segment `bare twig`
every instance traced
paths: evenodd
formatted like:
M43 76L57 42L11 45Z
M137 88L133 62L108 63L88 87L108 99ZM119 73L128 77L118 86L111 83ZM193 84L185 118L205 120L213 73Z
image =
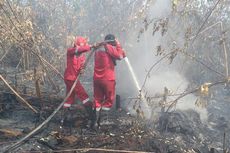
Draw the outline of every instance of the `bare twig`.
M225 65L226 77L227 78L229 74L228 69L228 56L226 46L225 36L223 28L223 26L222 21L220 25L221 31L222 42L223 46L224 54Z
M19 93L21 95L26 96L32 98L39 98L37 96L29 94ZM47 97L48 95L48 97L60 99L62 98L64 98L56 95L51 95L48 93ZM14 93L4 91L0 91L0 93L3 93L12 94ZM41 98L45 98L43 100L47 99L48 98L44 95L45 96L41 95Z
M199 33L197 33L196 37L194 39L200 34L215 26L220 24L221 32L222 41L224 53L225 66L225 70L226 76L227 78L229 74L227 73L229 73L228 70L228 58L226 46L225 36L223 28L223 25L221 21L219 22L218 22L210 26L204 30ZM225 75L215 70L208 66L204 63L198 59L191 55L190 55L186 52L181 52L185 55L190 57L196 61L197 62L204 66L210 70L216 73L221 76L225 76Z
M18 68L21 63L23 59L24 52L23 52L18 63L16 67L17 70Z
M201 31L208 20L212 13L215 9L221 0L218 0L216 4L214 6L210 11L202 24L195 35L192 39L192 42L191 42L189 47L187 48L186 49L186 50L190 50L190 48L193 48L193 45L198 36L201 32ZM198 62L204 66L205 66L209 69L211 70L210 67L208 67L202 62L198 60L195 60ZM220 74L220 73L216 71L215 70L213 71L217 73Z
M206 28L200 32L197 36L198 36L203 33L212 28L215 26L219 25L220 24L221 24L220 20L219 22L217 22ZM195 35L190 38L190 39L194 39L196 35Z
M188 53L189 52L185 51L189 49L183 49L183 51L181 51L182 55L189 57L195 61L196 62L204 66L205 67L209 70L213 72L214 72L220 76L224 77L226 76L222 73L217 71L203 62L202 60ZM202 31L201 31L198 35L202 33L215 26L216 25L218 25L222 22L218 22L214 24ZM172 40L174 41L172 37L172 36L169 35ZM190 39L192 39L196 36L194 36ZM185 59L183 63L185 63L186 60ZM192 47L193 49L193 46Z
M14 12L12 7L9 1L7 0L6 1L7 3L15 18L18 23L20 24L20 22L15 12Z
M35 51L31 50L30 45L29 47L27 43L26 45L27 45L26 49L29 50L35 55L42 61L44 62L51 68L63 79L64 79L63 75L53 66L46 60L41 56L37 53ZM5 14L9 19L11 24L13 25L20 36L25 42L27 42L24 37L24 35L20 32L18 28L14 23L10 17L7 12L3 7L2 5L1 8L4 12ZM25 47L21 45L20 42L15 38L15 39L20 43L18 44L22 46L23 49Z
M30 108L33 112L38 113L38 111L32 107L29 103L18 94L9 84L2 76L1 74L0 77L0 78L8 87L20 100Z
M38 57L50 67L63 79L64 79L64 78L60 72L52 65L48 62L46 61L48 60L46 60L40 56L39 56L35 53ZM8 0L7 0L8 6L9 6L11 11L15 17L18 23L19 24L20 24L19 20L16 14L12 8L12 7Z
M31 52L34 53L37 57L41 59L41 61L42 61L48 66L52 69L64 80L64 78L62 74L51 64L41 56L36 53L33 51Z
M151 96L147 97L147 99L152 100L153 99L157 99L162 98L166 95L157 95L155 96ZM172 97L179 96L185 93L185 92L176 94L167 95L167 97ZM126 99L132 99L130 100L135 99L141 99L138 97L129 97Z
M191 90L181 95L174 100L173 100L171 104L168 108L166 112L168 112L171 108L177 104L178 100L192 93L194 93L200 90L200 87L198 87L196 88ZM227 81L228 83L228 79L223 80L219 81L218 81L214 83L212 83L209 85L209 89L210 88L213 86L226 83Z
M147 79L154 67L158 64L164 59L166 58L173 53L175 52L173 51L171 52L169 52L169 53L165 55L152 65L149 70L148 70L146 75L142 86L140 91L142 91L146 83Z
M5 14L9 19L11 24L14 25L14 26L16 30L23 39L24 39L22 33L20 33L17 27L17 25L16 27L13 21L9 16L7 11L6 11L2 5L0 5L1 9L3 10Z
M34 70L34 76L35 86L36 94L39 99L41 108L42 111L43 109L43 105L44 107L43 102L41 99L41 95L40 84L40 79L37 73L37 69L35 67Z
M4 46L3 46L1 42L0 45L5 52L3 56L0 58L0 62L4 59L9 51L10 50L5 50Z
M224 130L223 143L223 153L227 153L226 150L226 146L225 148L226 142L226 132Z
M221 0L218 0L214 6L210 11L204 21L201 26L198 30L192 42L191 43L192 46L194 42L201 31L208 20L212 13L215 9Z
M37 97L41 98L40 84L39 81L40 79L37 73L37 69L35 67L34 69L34 77L35 85L36 93Z
M214 72L220 76L223 76L224 78L225 75L215 70L209 66L207 65L203 62L197 58L191 55L187 52L180 52L184 54L183 55L187 56L193 59L198 63L199 63L208 69Z
M58 94L58 91L59 93L58 88L52 79L52 78L49 73L49 72L42 61L43 60L39 57L41 56L38 57L40 62L41 62L41 65L44 70L46 73L47 77L53 88Z

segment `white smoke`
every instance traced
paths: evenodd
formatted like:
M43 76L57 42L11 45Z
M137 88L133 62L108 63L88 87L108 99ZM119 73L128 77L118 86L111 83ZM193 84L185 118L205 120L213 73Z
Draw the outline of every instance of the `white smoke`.
M162 57L156 57L156 46L161 44L165 45L164 42L164 38L158 32L152 37L152 28L148 28L148 30L143 33L140 38L140 42L137 42L137 33L133 32L138 30L134 29L130 29L129 36L127 41L128 47L127 55L134 70L137 76L139 84L142 85L149 69L155 62ZM185 77L176 70L176 65L174 64L168 65L168 61L163 61L152 70L152 72L147 80L145 88L149 95L152 96L159 93L163 94L164 90L164 87L166 87L176 94L177 93L181 93L185 91L189 84ZM163 18L169 16L171 12L171 0L156 0L153 4L149 11L148 18ZM207 118L207 110L198 108L195 106L196 96L191 94L181 99L180 99L176 107L178 109L183 110L192 109L197 111L201 115L201 119L206 120ZM133 96L133 89L130 88L135 88L135 86L126 85L132 81L131 75L126 71L126 77L119 77L118 84L119 92L123 94L123 93ZM132 105L130 105L129 110L132 110ZM138 92L134 92L136 96ZM124 75L124 72L121 73Z

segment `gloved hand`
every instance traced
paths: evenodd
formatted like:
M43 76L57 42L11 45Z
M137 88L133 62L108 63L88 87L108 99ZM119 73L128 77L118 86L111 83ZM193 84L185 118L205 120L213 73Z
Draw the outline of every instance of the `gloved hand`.
M83 53L78 52L76 48L75 55L77 56L79 56Z
M117 47L119 45L120 47L120 43L117 38L116 40L115 38L115 43Z
M84 66L83 68L82 66L79 73L82 74L85 72Z
M123 57L124 59L126 56L126 54L124 50L123 51L122 55Z
M89 49L97 49L98 45L99 44L95 43L89 47L91 48Z
M97 49L101 46L107 43L103 42L101 43L95 43L90 47L93 49Z

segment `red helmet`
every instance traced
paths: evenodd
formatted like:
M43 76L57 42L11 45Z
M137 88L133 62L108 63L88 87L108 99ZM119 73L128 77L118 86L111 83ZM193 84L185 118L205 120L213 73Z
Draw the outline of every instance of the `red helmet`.
M76 37L75 41L75 45L79 46L83 46L87 44L87 39L83 37L79 36L80 37Z

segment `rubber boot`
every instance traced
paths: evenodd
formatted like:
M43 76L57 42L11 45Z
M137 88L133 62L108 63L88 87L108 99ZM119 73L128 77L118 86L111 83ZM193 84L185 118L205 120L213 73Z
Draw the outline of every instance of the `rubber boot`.
M91 118L90 127L91 129L95 129L95 126L97 118L96 109L93 109L92 112Z
M93 128L95 123L96 117L94 116L96 116L95 112L92 107L92 102L89 102L84 105L87 115L87 122L90 121L90 125L89 123L90 128Z
M101 109L98 111L96 111L96 121L98 128L100 128L101 118L101 114L102 110Z

